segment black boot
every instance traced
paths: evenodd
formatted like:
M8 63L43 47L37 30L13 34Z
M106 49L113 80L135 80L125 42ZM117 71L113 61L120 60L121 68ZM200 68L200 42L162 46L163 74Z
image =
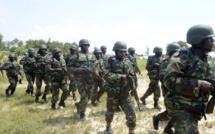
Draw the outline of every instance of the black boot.
M85 121L86 120L85 113L80 113L80 120Z
M174 131L170 128L172 128L172 121L170 120L167 125L164 129L164 134L174 134Z
M75 93L72 93L72 96L74 100L77 100Z
M111 128L112 127L106 126L106 130L107 134L113 134L113 132Z
M56 108L55 103L52 103L51 108L52 110L56 110Z
M79 110L79 103L75 103L76 109L77 109L77 113L81 112Z
M146 105L146 102L144 97L141 97L140 100L141 100L143 105Z
M7 88L5 91L6 97L9 97L9 90Z
M46 103L48 100L45 94L42 96L42 98Z
M59 103L59 106L61 106L65 108L66 106L65 102L61 100Z
M153 126L155 130L158 130L159 124L159 120L155 114L153 117Z
M160 110L161 110L161 107L159 106L157 101L155 101L154 104L154 108Z
M95 108L97 105L97 103L96 102L92 102L92 104Z
M30 93L30 89L28 88L27 87L26 93L29 94Z
M39 97L37 95L35 98L35 102L38 103L39 101Z

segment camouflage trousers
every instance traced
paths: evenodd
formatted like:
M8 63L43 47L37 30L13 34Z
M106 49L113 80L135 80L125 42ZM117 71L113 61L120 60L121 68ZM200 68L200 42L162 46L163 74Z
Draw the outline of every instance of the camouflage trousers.
M92 102L96 102L94 101L98 98L96 97L101 97L104 93L104 89L105 81L104 80L100 81L96 79L94 79L93 94L91 100ZM99 92L98 90L99 87Z
M44 81L45 85L44 95L47 95L50 91L50 79L49 75L36 74L36 91L35 96L37 97L41 96L41 93L42 81Z
M70 80L69 88L69 92L73 92L72 93L76 92L77 88L76 82L73 78L73 80Z
M142 98L146 98L152 94L153 92L154 96L154 100L155 102L159 100L160 96L160 88L158 84L159 81L157 80L150 79L150 81L149 86L147 90L144 94Z
M13 94L15 92L18 80L18 76L17 75L15 76L7 76L8 78L8 80L10 84L6 90L11 90L11 94Z
M135 127L136 125L136 116L134 108L134 101L133 103L132 98L128 92L126 93L119 93L119 94L108 92L107 95L107 105L106 103L107 110L105 115L105 119L107 123L108 124L109 124L113 121L114 113L119 105L120 106L121 106L126 116L127 123L126 121L126 123L128 127Z
M175 130L175 134L199 134L198 127L198 119L195 115L188 111L184 110L170 110L170 114L172 118L172 123Z
M93 81L92 83L88 83L86 80L78 78L76 78L76 80L78 91L80 95L80 100L78 104L79 106L79 110L81 114L84 113L85 113L88 102L91 98L92 97L93 87Z
M53 104L57 103L57 102L59 99L59 94L60 90L58 89L61 89L62 90L61 101L65 101L67 98L69 94L68 85L67 83L52 82L51 83L52 98L52 103L55 103Z
M25 73L26 78L28 82L28 84L27 89L28 89L33 92L34 88L33 85L34 87L35 75L34 73Z

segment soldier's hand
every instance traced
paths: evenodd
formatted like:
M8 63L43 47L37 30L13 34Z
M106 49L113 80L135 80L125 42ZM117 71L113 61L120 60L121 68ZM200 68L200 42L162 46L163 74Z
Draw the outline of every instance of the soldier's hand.
M127 80L127 76L125 75L121 75L121 79L122 81L126 81Z
M83 68L79 68L75 71L78 73L82 73L85 72L85 69Z
M159 67L161 65L159 63L155 63L154 66Z
M210 82L203 80L201 80L200 83L200 90L202 90L204 92L213 92L214 91L214 87L213 86Z
M62 68L56 68L55 71L60 72L62 72Z

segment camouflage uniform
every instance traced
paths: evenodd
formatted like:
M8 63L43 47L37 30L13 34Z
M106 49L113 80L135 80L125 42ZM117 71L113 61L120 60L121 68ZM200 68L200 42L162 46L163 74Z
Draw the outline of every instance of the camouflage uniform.
M18 74L22 73L20 72L21 68L17 61L16 60L12 61L9 60L5 62L1 68L1 70L6 70L6 75L7 73L8 80L10 84L6 90L5 89L6 95L7 96L9 96L9 91L11 91L10 95L13 95L16 89L17 84L18 80ZM15 58L15 55L14 54L10 54L9 57L10 58Z
M122 60L118 60L117 57L114 56L109 58L108 63L107 73L105 73L104 79L106 80L107 98L107 110L105 115L105 119L107 124L107 128L106 129L109 134L111 123L113 121L114 113L119 105L120 106L121 106L125 113L126 117L127 123L126 123L129 128L129 132L133 134L134 133L134 129L136 125L136 117L134 107L134 103L131 96L130 97L131 85L127 81L122 80L122 76L127 74L131 75L132 79L134 82L134 78L132 76L134 76L134 72L132 64L126 57ZM118 50L126 52L127 51L127 47L125 43L120 41L119 41L115 43L113 51L114 51ZM134 83L133 81L132 85L134 87Z
M49 55L47 54L44 55L44 56L40 54L37 54L35 66L36 82L36 86L35 101L38 102L39 98L40 95L41 97L41 93L42 81L43 80L45 84L45 88L44 93L42 99L45 99L43 100L47 101L46 96L50 91L50 78L49 74L46 73L45 68L46 64L50 62L50 60L51 60Z
M29 55L28 55L24 57L20 60L20 64L23 65L24 72L27 80L28 82L27 90L26 91L27 93L31 93L33 96L34 87L33 87L35 79L34 66L34 62L35 64L36 60L35 56L30 57Z
M164 84L169 90L165 97L166 104L172 118L173 124L174 129L175 127L175 133L178 134L186 133L191 134L199 134L198 127L198 121L205 115L205 111L208 101L210 91L211 93L215 88L208 82L203 80L211 75L206 53L212 49L213 45L213 40L211 37L215 36L213 30L209 25L196 25L190 28L187 33L187 42L193 46L186 53L174 54L168 67L166 71L167 72L164 77ZM209 45L212 48L208 49Z
M85 69L83 68L85 67L93 71L95 70L95 63L96 59L93 53L88 52L90 51L84 52L81 49L77 54L76 58L69 64L71 64L71 68L69 68L69 71L73 74L75 75L75 80L77 84L78 91L81 97L79 103L76 103L77 110L80 114L80 119L86 120L85 119L85 113L88 101L91 99L93 90L93 75ZM81 39L79 43L79 47L82 47L82 45L89 45L89 41L86 39ZM80 72L78 72L79 69L82 69L86 71Z
M61 68L65 68L66 67L66 63L64 59L60 58L58 61L57 59L53 57L51 61L48 66L47 71L48 72L52 69L54 70L50 72L51 83L52 99L52 109L55 109L55 105L57 102L59 98L59 87L63 92L61 96L61 100L59 104L61 106L66 107L65 103L64 101L66 100L69 93L67 81L67 76L64 70ZM59 68L63 70L59 71L55 71L54 69L59 69ZM58 47L58 49L60 53L60 49ZM57 53L57 51L56 51L52 53ZM54 51L53 49L52 51Z
M160 88L158 84L159 82L159 67L153 66L155 67L153 67L149 69L148 70L148 74L150 81L149 86L147 90L144 94L140 99L142 100L144 105L146 104L145 102L145 98L146 98L152 94L153 92L154 96L154 107L158 106L158 104L157 103L160 97ZM160 64L161 60L161 58L156 56L156 55L152 56L151 56L148 58L146 67L147 69L147 66L152 65L156 63Z

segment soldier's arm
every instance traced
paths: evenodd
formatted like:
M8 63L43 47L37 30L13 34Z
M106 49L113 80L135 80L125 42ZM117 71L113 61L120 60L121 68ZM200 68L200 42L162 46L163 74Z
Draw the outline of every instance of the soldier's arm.
M156 67L159 67L157 64L152 62L152 60L153 60L150 56L147 61L146 70L150 70Z
M186 66L184 63L179 60L172 60L168 66L166 72L167 72L164 76L164 84L168 89L173 91L176 94L186 97L190 98L197 97L199 94L200 89L199 86L201 81L195 78L191 78L186 76L185 75L183 71L185 70Z
M23 65L27 63L26 61L26 57L24 57L20 60L20 64Z

